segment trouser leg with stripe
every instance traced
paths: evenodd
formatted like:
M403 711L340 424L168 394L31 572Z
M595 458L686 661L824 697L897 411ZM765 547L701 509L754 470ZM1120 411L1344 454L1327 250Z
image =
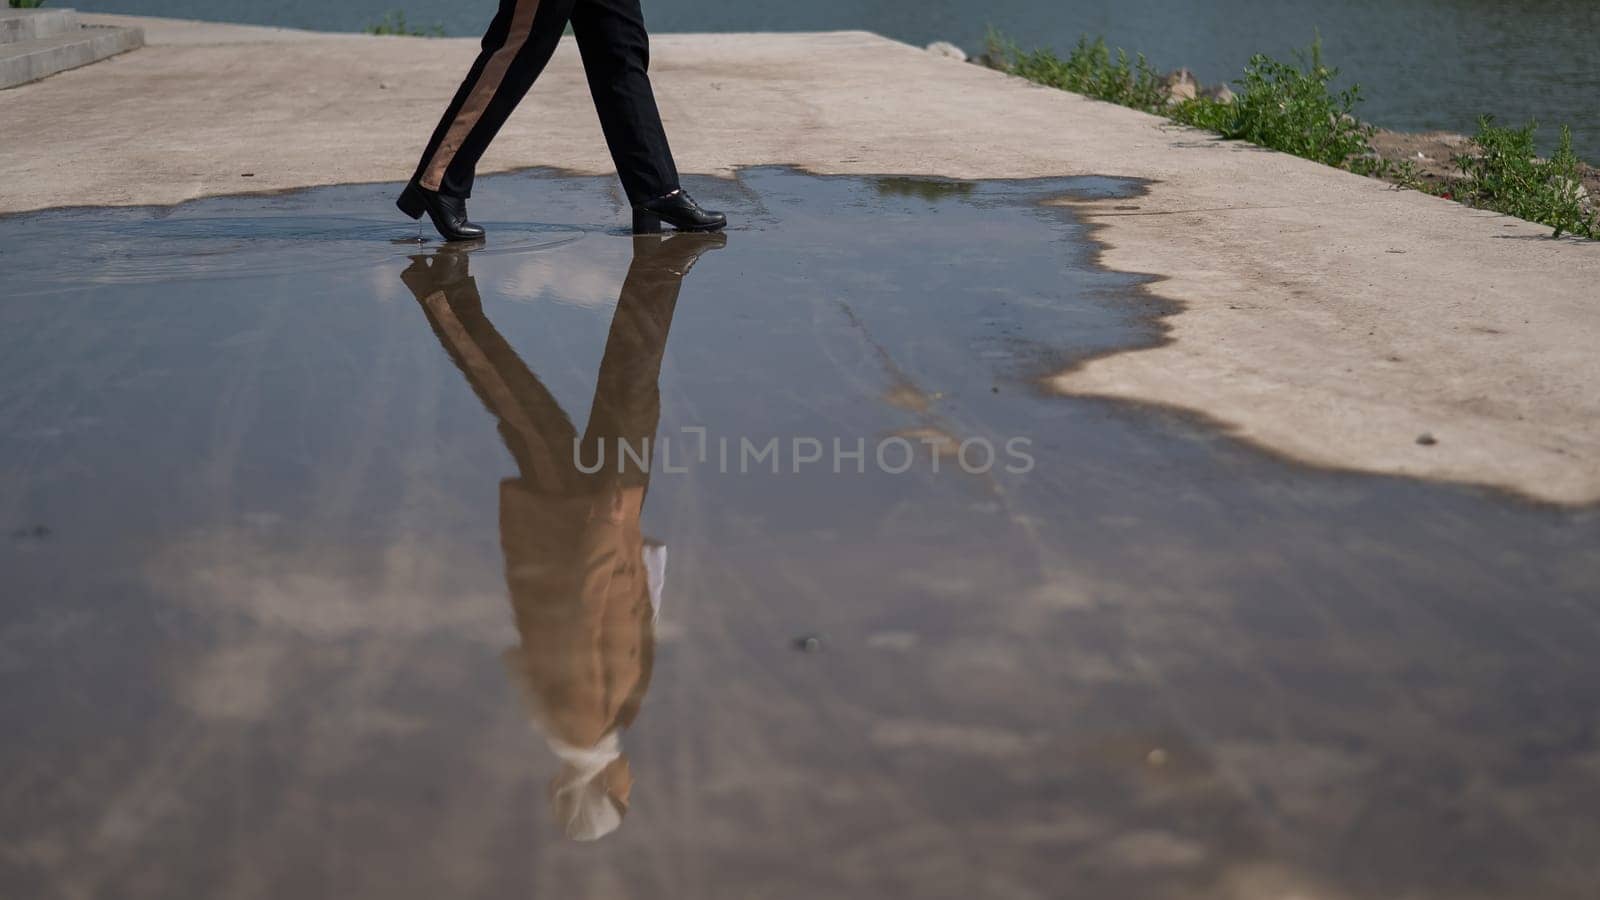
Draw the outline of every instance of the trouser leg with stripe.
M470 197L477 162L549 61L569 20L573 28L603 131L629 201L636 204L677 190L678 177L648 78L649 48L639 0L501 0L500 8L482 42L482 50L437 127L424 152L415 177L423 187L452 197Z

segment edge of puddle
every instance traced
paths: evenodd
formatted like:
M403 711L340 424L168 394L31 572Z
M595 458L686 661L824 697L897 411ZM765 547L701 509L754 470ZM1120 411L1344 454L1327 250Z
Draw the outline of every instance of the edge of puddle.
M1218 435L1271 461L1310 472L1426 484L1538 511L1561 513L1600 512L1600 500L1566 502L1537 496L1509 485L1399 472L1391 472L1311 460L1257 440L1215 414L1161 400L1106 396L1061 389L1052 383L1099 360L1123 354L1159 349L1177 343L1169 319L1191 309L1186 301L1163 294L1157 286L1175 277L1155 272L1124 270L1106 264L1105 256L1117 246L1103 234L1114 225L1084 205L1106 199L1135 201L1148 197L1161 180L1087 173L1055 176L962 178L914 172L837 172L806 165L776 162L736 166L730 171L707 173L685 172L686 177L739 185L745 172L762 169L783 169L819 178L876 179L897 178L930 182L960 183L995 182L1018 184L1099 180L1127 187L1127 194L1097 197L1086 191L1048 191L1028 204L1068 218L1073 225L1082 229L1089 245L1088 263L1100 272L1128 277L1128 295L1147 308L1130 316L1130 324L1147 329L1149 334L1122 346L1086 352L1068 362L1019 380L1040 397L1095 404L1127 415L1158 416L1170 422ZM131 211L143 209L171 212L194 203L218 199L269 200L325 189L404 184L391 179L334 182L277 189L207 192L173 203L73 204L0 212L0 221L29 216L107 210ZM552 166L532 166L482 172L483 177L521 177L602 178L610 175ZM429 240L416 247L421 252L435 252L442 244ZM622 225L596 228L597 233L621 234Z

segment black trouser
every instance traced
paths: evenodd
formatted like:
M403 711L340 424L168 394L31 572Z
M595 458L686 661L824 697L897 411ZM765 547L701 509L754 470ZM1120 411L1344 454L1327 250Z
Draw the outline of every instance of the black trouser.
M648 78L648 40L638 0L501 0L499 10L483 39L482 50L428 143L415 177L424 188L462 199L470 196L477 162L549 61L569 20L574 29L590 89L610 151L631 205L668 194L678 188L678 177Z

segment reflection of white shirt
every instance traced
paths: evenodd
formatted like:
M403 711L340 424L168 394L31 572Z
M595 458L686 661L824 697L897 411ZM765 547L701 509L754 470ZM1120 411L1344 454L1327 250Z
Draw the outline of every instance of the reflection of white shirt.
M605 785L598 780L605 769L622 756L620 733L613 729L591 747L585 748L568 744L552 734L541 697L528 690L526 680L520 676L522 648L510 648L504 655L505 662L532 717L539 727L549 748L564 764L552 787L552 808L570 838L581 841L593 841L605 836L620 826L623 813L609 797ZM646 541L641 549L653 619L658 620L664 587L667 548L663 543Z
M643 560L646 571L648 592L652 607L654 620L658 621L664 585L664 578L667 555L667 548L665 544L646 541L642 550Z
M552 809L570 838L580 841L593 841L605 836L621 825L622 813L608 795L605 785L598 780L603 771L622 755L619 734L614 730L588 749L574 747L552 736L546 735L547 746L565 763L552 788Z

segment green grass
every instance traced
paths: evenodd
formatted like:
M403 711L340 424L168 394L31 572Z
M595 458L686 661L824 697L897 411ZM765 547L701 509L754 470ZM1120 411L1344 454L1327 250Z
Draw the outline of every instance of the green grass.
M1492 116L1482 116L1473 143L1479 152L1458 155L1454 161L1465 177L1459 185L1456 199L1468 204L1552 226L1558 238L1565 232L1600 241L1600 214L1586 212L1582 200L1579 160L1573 152L1570 128L1563 126L1556 152L1549 159L1538 158L1535 149L1536 122L1517 128L1497 127Z
M991 45L999 47L1009 61L1009 71L1034 82L1154 113L1165 105L1167 93L1163 76L1150 65L1142 54L1132 61L1121 48L1113 54L1102 37L1091 41L1083 37L1065 60L1048 50L1025 52L995 35L991 35Z
M1189 100L1174 111L1173 119L1214 130L1229 139L1242 140L1334 166L1349 168L1360 165L1372 151L1369 140L1377 128L1360 122L1354 113L1361 100L1359 84L1336 92L1331 86L1339 71L1323 64L1319 40L1297 55L1297 63L1287 63L1259 54L1250 58L1233 104L1204 99Z
M1384 178L1397 184L1551 226L1557 237L1569 233L1600 240L1600 224L1595 213L1586 212L1580 191L1579 162L1572 151L1570 129L1563 128L1560 147L1548 161L1536 157L1533 124L1520 129L1497 128L1489 117L1482 120L1474 143L1478 151L1456 158L1464 179L1456 186L1430 184L1418 175L1415 165L1381 160L1370 145L1377 128L1360 120L1356 112L1362 100L1360 85L1335 89L1338 70L1323 63L1319 38L1289 63L1259 54L1250 58L1232 103L1202 96L1172 103L1164 76L1141 54L1131 58L1125 50L1112 51L1102 39L1082 38L1065 59L1046 49L1026 51L991 30L987 57L990 65L1035 82L1168 117L1174 121L1358 173Z
M365 30L367 34L389 36L408 36L439 37L444 35L444 27L437 25L418 27L409 25L403 13L399 11L391 11L385 15L381 22L368 26Z
M26 9L39 8L44 6L47 0L9 0L9 8L17 8Z
M1323 64L1319 40L1297 54L1298 64L1283 63L1261 54L1251 57L1232 104L1202 97L1170 104L1165 77L1140 54L1132 58L1122 48L1113 52L1102 39L1082 38L1065 59L1048 50L1023 51L1012 42L991 34L991 57L1005 60L1005 70L1034 82L1172 118L1176 121L1217 132L1229 139L1242 140L1336 166L1344 166L1371 153L1369 138L1376 129L1358 121L1353 113L1361 101L1359 85L1335 92L1331 86L1339 71Z

